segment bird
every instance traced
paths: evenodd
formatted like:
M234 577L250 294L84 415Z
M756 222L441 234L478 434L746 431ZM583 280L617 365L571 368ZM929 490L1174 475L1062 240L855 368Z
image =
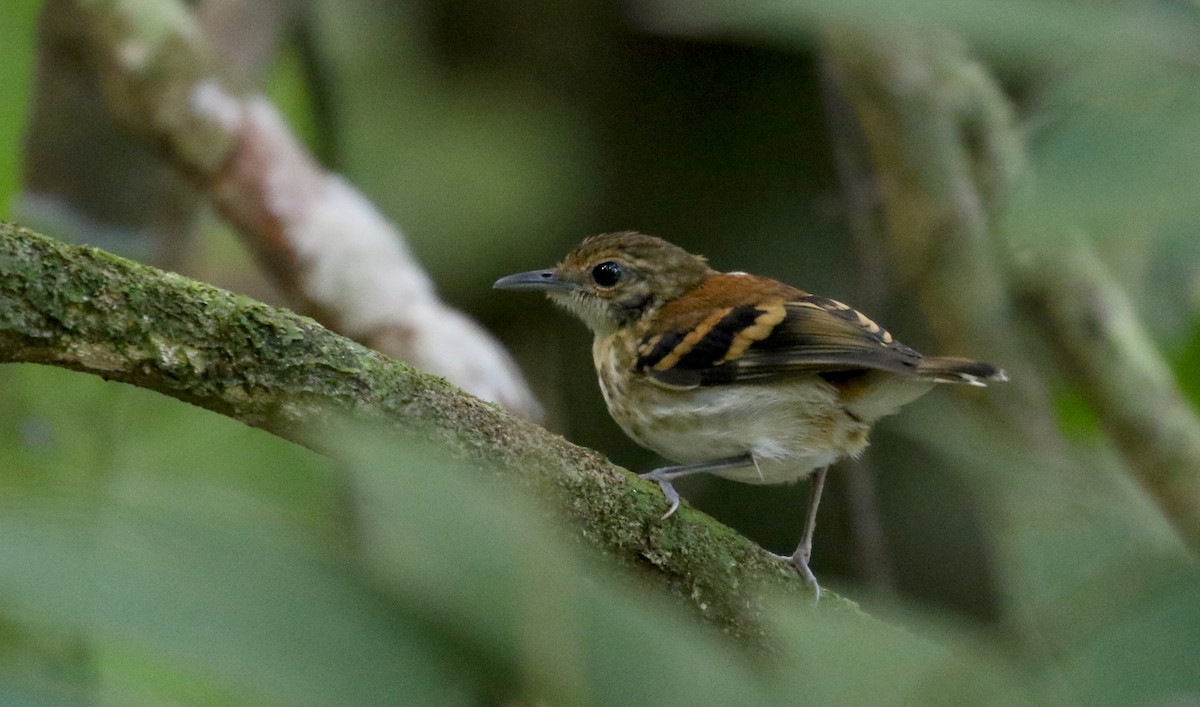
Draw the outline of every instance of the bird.
M588 236L553 268L518 273L496 280L495 289L540 291L584 322L594 335L592 353L601 391L611 417L631 439L672 463L640 475L659 484L668 505L663 521L678 509L681 497L671 482L683 476L706 473L749 484L785 484L812 477L800 542L788 560L819 601L822 589L809 566L818 509L829 465L841 459L859 456L866 447L872 425L944 382L981 386L1008 379L1002 368L965 358L922 356L858 310L834 299L817 296L774 279L738 272L718 272L703 258L660 238L628 231Z

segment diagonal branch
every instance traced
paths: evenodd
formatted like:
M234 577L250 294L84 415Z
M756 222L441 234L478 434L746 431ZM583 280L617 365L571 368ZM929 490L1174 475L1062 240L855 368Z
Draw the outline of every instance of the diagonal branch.
M1179 388L1168 365L1134 311L1130 299L1092 250L1077 241L1061 249L1049 249L1021 260L1014 267L1020 296L1052 345L1078 381L1080 389L1096 411L1101 425L1135 476L1166 513L1193 551L1200 549L1200 420Z
M150 389L233 418L306 445L305 429L344 414L408 434L419 434L525 488L559 510L586 541L665 586L709 622L743 640L763 640L760 595L765 588L784 589L802 606L811 599L788 565L730 529L686 506L662 522L663 502L658 486L639 479L597 455L429 376L322 328L310 319L94 249L66 245L11 225L0 224L0 362L25 362L59 366ZM858 611L854 604L827 593L821 608Z
M868 138L888 213L888 234L902 270L922 281L922 297L934 319L934 332L945 341L981 342L1012 372L1017 391L1004 415L1045 450L1059 447L1046 391L1037 383L1045 378L1013 346L1016 337L1009 304L1018 298L1042 325L1043 338L1066 361L1063 371L1091 401L1103 427L1132 472L1155 499L1193 550L1200 548L1200 419L1186 402L1161 355L1132 310L1127 297L1085 243L1076 240L1067 247L1051 246L1064 237L1049 238L1038 230L1006 244L998 237L997 214L1017 208L1027 174L1026 155L1012 112L998 85L961 44L943 36L937 41L897 33L881 34L839 30L827 32L827 47L839 79Z
M50 0L43 12L73 15L84 32L88 58L96 66L110 110L126 125L161 150L166 161L190 179L236 229L269 273L300 308L353 339L446 378L474 394L535 420L541 411L513 361L496 340L474 322L439 299L430 280L407 247L399 230L385 219L363 195L338 176L324 171L296 140L272 105L260 97L244 99L232 95L216 76L203 35L185 6L175 1L148 3L131 0Z

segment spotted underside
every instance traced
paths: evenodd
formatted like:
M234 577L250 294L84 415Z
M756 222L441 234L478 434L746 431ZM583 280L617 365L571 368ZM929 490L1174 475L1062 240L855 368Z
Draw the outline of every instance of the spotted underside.
M834 375L863 370L881 370L915 375L923 356L895 340L890 333L858 311L838 301L805 293L777 282L732 274L713 276L685 298L693 306L687 311L672 311L669 305L650 323L638 346L635 368L664 385L684 387L708 386L739 382L759 382L813 373ZM746 284L759 285L748 290Z

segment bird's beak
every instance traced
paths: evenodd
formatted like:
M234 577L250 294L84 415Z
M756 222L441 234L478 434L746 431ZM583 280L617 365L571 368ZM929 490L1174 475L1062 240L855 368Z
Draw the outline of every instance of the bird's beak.
M563 280L556 276L554 271L549 269L512 274L496 281L493 286L496 289L556 291L562 292L577 289L578 285Z

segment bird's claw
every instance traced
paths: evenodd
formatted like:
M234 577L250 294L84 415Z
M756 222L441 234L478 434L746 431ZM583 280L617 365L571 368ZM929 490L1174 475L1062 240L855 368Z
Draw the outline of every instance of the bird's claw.
M644 479L653 480L658 483L670 505L665 514L659 520L664 520L673 515L680 505L681 501L680 495L669 480L665 479L658 475L658 469L638 476Z
M670 505L667 511L661 516L660 520L665 520L671 516L679 507L681 502L679 494L669 482L664 481L660 481L660 485Z
M788 563L800 576L805 585L812 591L814 596L813 603L815 607L819 602L822 591L820 586L814 574L808 566L808 557L798 549L796 552L790 555L782 555L774 553L768 553L773 557L777 559Z
M822 590L814 574L808 566L808 557L802 557L800 551L786 558L799 574L804 582L812 591L814 596L813 600L814 606L819 602Z

